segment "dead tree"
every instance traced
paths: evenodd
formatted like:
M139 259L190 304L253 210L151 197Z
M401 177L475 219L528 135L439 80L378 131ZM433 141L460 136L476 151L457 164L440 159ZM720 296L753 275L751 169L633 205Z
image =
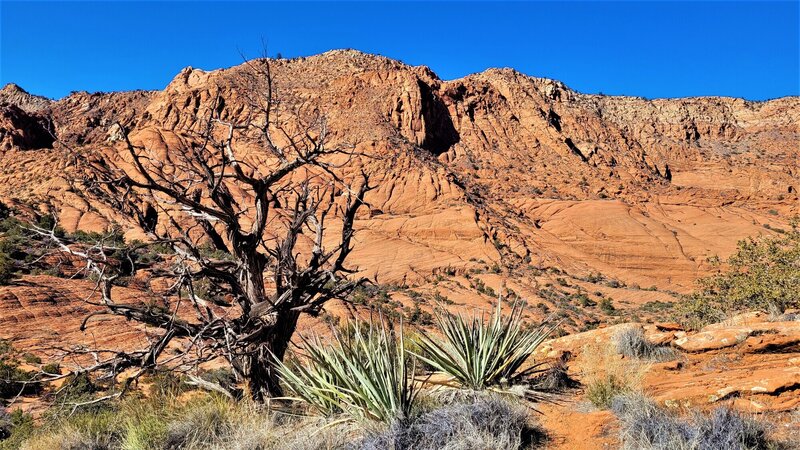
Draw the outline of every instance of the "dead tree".
M171 152L166 159L143 145L133 143L122 124L116 124L120 152L114 157L79 155L87 170L81 181L83 191L91 200L105 203L140 225L149 241L132 245L113 245L99 241L89 245L39 228L60 250L84 260L86 268L96 279L100 310L85 318L84 327L98 314L117 315L145 325L153 338L147 348L136 351L107 352L84 370L104 370L109 378L134 367L137 375L166 364L185 370L212 359L224 358L256 401L282 394L274 368L275 359L282 360L302 314L318 315L326 301L345 298L362 281L344 264L352 249L355 216L371 186L364 172L346 181L339 172L355 156L350 148L328 147L328 131L322 114L303 115L288 104L277 102L269 61L257 59L237 84L241 97L247 99L247 115L239 121L222 118L224 100L221 94L209 109L202 131L191 134L192 147L187 152ZM167 287L158 293L159 302L123 303L115 297L115 284L144 271ZM155 262L142 258L143 253L156 246L171 249L171 254ZM327 228L335 222L335 243Z

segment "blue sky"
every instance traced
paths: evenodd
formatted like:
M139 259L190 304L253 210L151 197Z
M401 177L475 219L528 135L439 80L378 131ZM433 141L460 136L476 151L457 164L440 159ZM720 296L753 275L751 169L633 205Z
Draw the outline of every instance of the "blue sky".
M800 94L800 2L546 2L358 2L354 3L212 2L13 2L0 0L0 83L15 82L31 92L58 99L73 90L104 91L163 88L184 66L212 69L240 64L242 55L259 56L262 39L267 42L269 53L290 56L310 55L336 48L353 48L392 57L413 65L429 65L442 79L453 79L491 67L512 67L526 74L559 79L580 92L666 97L725 95L757 100Z

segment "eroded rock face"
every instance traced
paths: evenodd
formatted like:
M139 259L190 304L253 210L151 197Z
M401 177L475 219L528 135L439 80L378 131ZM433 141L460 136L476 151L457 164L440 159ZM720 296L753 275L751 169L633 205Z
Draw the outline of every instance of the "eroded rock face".
M470 266L469 259L559 267L577 275L596 271L629 283L685 291L709 268L707 257L728 255L741 237L771 232L766 227L786 227L785 219L800 210L797 194L800 98L785 98L761 103L727 98L656 100L579 94L557 81L530 77L511 70L493 70L446 82L425 67L412 67L393 60L352 51L335 51L312 57L270 61L278 90L286 103L325 115L332 145L349 144L374 158L363 165L379 188L368 197L373 214L358 223L363 232L353 256L359 266L389 282L448 266ZM185 150L215 109L223 120L239 121L250 113L249 101L260 91L257 81L245 81L246 65L209 72L187 67L162 91L101 94L76 93L54 102L36 98L14 87L4 88L2 99L50 120L59 139L73 149L106 153L118 151L121 126L134 136L143 136L164 155ZM66 149L32 153L17 152L23 148L46 147L20 121L7 121L0 177L0 199L49 204L64 217L67 228L98 226L121 220L111 211L96 211L68 188L72 169ZM418 265L401 256L387 265L385 254L414 254ZM242 141L255 155L261 150L257 142ZM385 250L376 256L375 245Z
M12 150L27 150L51 148L55 139L52 129L47 117L34 113L29 113L14 105L0 104L0 153Z
M0 339L7 339L14 342L15 347L45 354L52 352L54 347L91 343L99 348L131 349L147 344L144 327L136 327L121 317L106 316L98 315L91 325L91 329L87 331L81 330L81 324L90 313L100 311L101 307L89 304L88 300L98 300L92 289L92 282L77 280L69 280L47 276L30 276L24 282L8 286L0 286ZM142 297L142 292L123 288L118 294L126 301L139 301Z

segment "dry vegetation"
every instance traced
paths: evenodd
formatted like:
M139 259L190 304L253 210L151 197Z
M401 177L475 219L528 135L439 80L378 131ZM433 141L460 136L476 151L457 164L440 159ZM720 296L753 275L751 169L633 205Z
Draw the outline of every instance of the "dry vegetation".
M432 449L447 448L536 448L546 439L529 408L530 403L578 385L567 374L567 359L556 361L549 368L533 363L532 354L559 323L536 329L526 326L522 302L516 300L505 316L498 307L490 317L474 316L470 320L442 309L423 321L439 328L432 334L423 327L404 328L394 321L404 315L421 316L421 311L403 310L398 318L388 314L375 321L339 323L333 342L311 338L304 340L301 352L278 367L284 384L294 401L276 401L267 405L198 390L179 375L166 372L148 374L147 389L134 391L117 401L93 403L114 386L86 376L66 378L65 387L55 390L38 381L62 370L4 344L1 363L3 398L10 399L22 393L47 397L53 406L37 420L15 408L0 411L0 449L98 448L151 449L182 448L354 448L367 449L398 448ZM650 365L677 357L674 349L649 342L639 327L630 327L613 336L611 344L585 348L581 376L585 397L595 408L612 410L621 420L620 440L626 449L775 449L784 447L770 439L767 425L722 407L706 415L689 411L681 415L664 410L645 397L641 382ZM783 291L778 294L763 283L791 283L797 272L797 228L786 234L743 243L728 263L731 268L703 282L707 288L695 295L685 318L709 319L697 312L712 309L720 314L761 306L780 313L798 304ZM20 259L20 255L38 255L42 244L13 218L3 220L5 258L12 261L10 273L37 270L34 258ZM359 304L391 304L383 287L356 290ZM236 378L225 369L205 372L202 378L235 391ZM754 279L752 273L769 270L771 277ZM719 303L723 297L739 299L735 305ZM99 237L77 234L71 237L90 241ZM46 216L38 224L47 226Z

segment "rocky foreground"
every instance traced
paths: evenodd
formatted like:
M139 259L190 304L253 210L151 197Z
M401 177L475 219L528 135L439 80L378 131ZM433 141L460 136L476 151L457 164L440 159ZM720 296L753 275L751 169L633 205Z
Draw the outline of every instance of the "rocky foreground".
M800 440L800 425L796 412L800 402L800 324L792 315L777 320L761 313L750 313L734 317L726 322L707 326L700 331L687 333L674 324L667 323L645 324L622 324L551 340L543 346L542 353L554 358L568 352L570 356L570 374L585 383L611 373L627 378L659 403L677 411L708 410L720 405L727 405L774 422L776 434L791 441ZM547 428L553 430L555 448L575 449L602 448L616 448L618 441L615 416L607 411L594 411L586 398L584 389L567 398L565 403L544 407L543 422ZM664 362L649 362L626 358L615 352L613 343L615 334L632 327L642 327L651 342L667 345L678 351L674 357ZM575 431L574 423L586 424L581 433Z
M537 360L546 362L565 361L566 374L577 383L560 392L553 403L537 404L535 416L548 435L547 448L562 449L592 449L617 448L619 444L618 421L612 412L593 406L592 386L609 377L615 377L627 388L645 393L659 403L677 412L708 411L718 406L725 405L770 422L774 437L790 442L800 439L800 421L796 415L800 403L800 321L791 313L778 318L762 313L747 313L696 331L685 331L679 324L664 322L646 324L625 322L547 340L539 349ZM2 338L9 339L19 348L26 349L45 358L64 342L82 342L100 348L133 349L145 342L146 332L120 318L98 320L85 332L78 331L82 318L92 310L83 303L89 284L77 281L69 282L49 276L26 277L14 286L0 287L0 327ZM621 333L632 328L642 329L647 341L672 350L665 361L652 361L621 355L614 342ZM43 404L35 398L21 398L15 405L36 414L42 413ZM304 333L308 334L315 325L307 321ZM136 295L135 291L128 289L125 295Z

